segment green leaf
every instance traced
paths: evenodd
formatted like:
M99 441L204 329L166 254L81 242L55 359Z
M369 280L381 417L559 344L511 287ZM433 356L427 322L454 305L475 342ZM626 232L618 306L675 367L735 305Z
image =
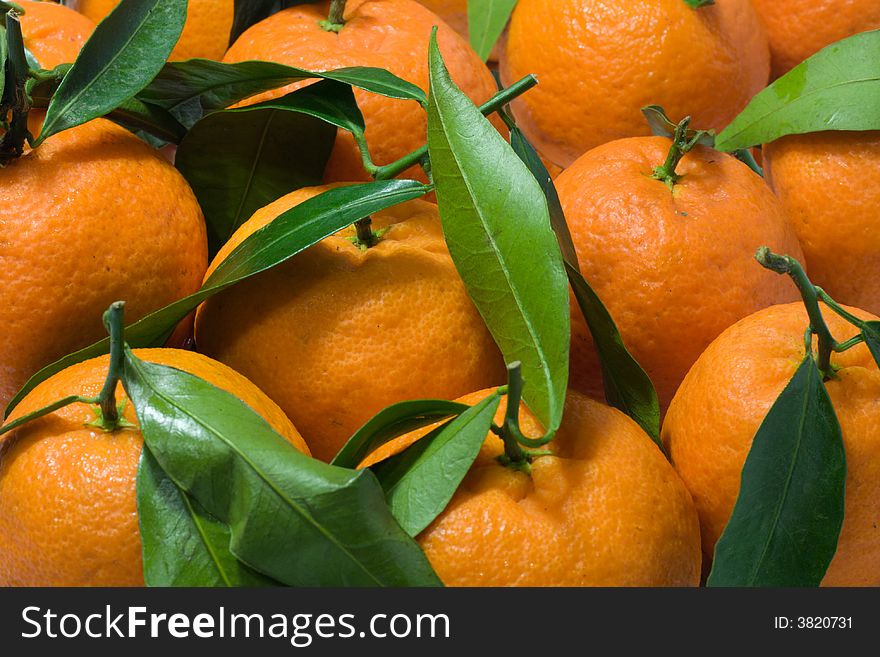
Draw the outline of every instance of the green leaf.
M872 355L879 368L880 366L880 321L867 321L862 331L862 336Z
M662 449L660 437L660 414L658 398L654 387L649 377L628 350L612 317L596 293L577 270L567 262L566 268L575 297L590 330L602 370L605 397L608 404L622 411L638 423L658 446Z
M251 217L254 212L295 189L320 183L335 140L337 126L363 133L363 121L349 86L333 81L323 81L294 92L280 99L249 107L212 113L195 124L181 144L175 163L190 184L204 212L208 231L210 254L215 254L241 224Z
M199 503L179 488L159 466L149 449L144 446L137 476L137 503L139 527L143 551L144 576L146 585L156 587L223 587L270 586L279 584L245 566L233 556L229 549L231 534L229 528L206 512Z
M423 195L431 188L416 181L394 179L333 188L281 214L273 221L248 237L217 268L199 291L150 314L125 328L126 341L133 347L154 347L163 345L177 324L206 299L220 291L289 259L309 246L366 216ZM110 339L105 339L60 359L35 373L8 405L6 411L7 416L28 392L45 379L74 364L108 353Z
M384 490L392 513L405 531L411 536L415 536L427 527L446 507L476 458L489 432L501 398L498 391L422 438L398 455L371 466Z
M0 106L7 107L11 105L11 100L4 97L6 85L6 66L8 55L7 33L4 25L0 30Z
M371 453L384 444L397 437L425 426L459 414L468 409L467 405L445 400L416 400L397 403L382 410L361 427L346 443L330 463L342 467L355 468Z
M452 257L472 299L485 320L507 362L520 361L525 382L524 399L552 435L561 422L568 377L570 315L568 287L560 249L551 226L547 202L538 183L510 146L473 104L451 81L433 37L430 48L430 90L428 110L428 145L444 234Z
M880 103L880 29L859 34L830 45L797 66L755 96L749 104L716 138L716 149L727 151L768 143L785 135L831 130L859 131L880 129L880 114L876 111Z
M701 7L715 4L715 0L683 0L689 6L696 9Z
M518 0L468 0L467 6L469 37L471 45L484 62L488 59L492 49L502 33Z
M140 0L122 2L99 24L56 91L49 105L40 135L35 142L34 147L54 134L107 114L145 87L161 69L181 34L186 17L187 0Z
M311 0L234 0L234 18L229 41L230 46L250 27L279 11L286 8L309 2Z
M714 564L708 580L710 586L790 587L819 585L835 553L844 515L846 461L840 427L814 358L808 355L771 408L758 430L743 469L740 490L731 518L716 546Z
M316 72L270 62L250 61L229 64L200 59L168 63L148 87L138 94L139 100L165 108L186 127L191 127L208 112L223 109L235 103L263 92L285 86L294 82L315 78L334 80L385 96L425 103L425 94L419 87L402 79L383 69L368 67L353 67L324 72Z
M299 452L238 398L190 374L172 368L140 361L128 348L126 355L123 384L135 407L145 443L169 477L231 531L230 552L252 568L284 584L295 586L429 586L441 584L420 547L400 528L387 507L381 487L369 470L356 471L328 465Z

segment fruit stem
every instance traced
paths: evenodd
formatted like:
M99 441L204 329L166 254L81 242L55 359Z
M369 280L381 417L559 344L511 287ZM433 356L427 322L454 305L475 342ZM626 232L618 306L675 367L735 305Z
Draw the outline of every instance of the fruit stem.
M120 425L120 418L115 394L117 385L121 377L124 364L124 349L123 328L124 302L118 301L111 304L103 316L103 323L110 336L110 358L108 372L102 389L97 398L100 411L99 419L93 424L108 432L116 430Z
M825 379L833 377L833 371L830 364L830 359L832 352L839 350L841 345L834 339L822 315L819 305L819 297L817 289L808 278L803 268L797 260L787 255L774 254L768 247L764 246L759 248L755 256L756 260L764 267L779 274L789 275L795 283L801 295L810 320L810 330L818 337L818 366Z
M521 372L521 363L517 361L508 365L508 385L499 389L499 393L508 395L504 421L500 427L493 425L492 431L502 439L504 446L504 454L497 459L502 465L528 473L531 473L531 463L535 458L552 454L551 450L541 450L525 451L522 446L535 447L540 447L552 440L553 434L548 434L538 439L529 438L522 434L519 424L519 411L522 398L523 380Z
M320 22L320 27L325 30L338 33L344 26L344 13L346 5L346 0L331 0L327 19Z
M22 155L25 141L30 139L31 135L28 130L28 114L31 108L31 102L26 90L26 86L30 71L25 52L20 22L17 12L11 10L6 16L6 35L8 52L6 89L0 110L5 121L7 112L11 109L12 117L9 127L0 142L0 166L4 166Z
M653 170L652 178L664 182L671 190L682 176L676 173L677 166L686 153L695 146L701 133L690 140L687 139L691 117L687 116L677 124L673 135L671 146L664 164Z
M483 115L488 115L502 108L512 100L533 87L537 84L537 78L533 75L528 75L499 92L478 108ZM377 180L385 180L393 178L412 166L421 162L426 158L428 152L427 145L425 145L394 162L377 168L373 178Z
M354 241L356 245L364 249L373 247L378 243L379 237L372 229L372 220L370 215L355 222L356 234Z
M820 287L816 286L815 288L817 295L821 301L831 308L834 312L858 328L864 330L868 328L868 323L851 314L833 299ZM842 346L847 343L841 343Z

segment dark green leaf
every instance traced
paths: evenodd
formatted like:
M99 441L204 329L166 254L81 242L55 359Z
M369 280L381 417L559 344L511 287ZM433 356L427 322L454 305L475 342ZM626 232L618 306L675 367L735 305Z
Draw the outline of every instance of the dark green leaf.
M218 292L287 260L311 245L364 217L384 209L424 195L431 188L416 181L395 179L334 188L302 203L278 216L275 220L250 236L232 252L214 272L198 292L150 314L125 329L126 340L132 347L154 347L163 345L176 325L203 301ZM48 377L76 363L108 353L110 340L105 339L48 365L32 376L7 407L6 416L30 390Z
M230 551L231 534L228 527L218 521L205 511L198 502L179 489L161 468L147 447L144 447L137 475L137 503L139 527L143 551L144 578L147 585L155 587L218 587L269 586L278 584L244 565L235 558Z
M701 7L715 4L715 0L683 0L689 6L696 9Z
M180 143L186 134L186 129L164 109L139 101L136 97L125 101L108 114L107 118L124 127L135 132L143 132L157 138L163 142L174 144Z
M490 430L501 396L496 392L450 421L434 430L397 455L371 466L384 490L392 513L405 531L414 537L424 529L444 510L477 456Z
M371 453L382 445L399 436L427 425L459 414L468 409L467 405L445 400L417 400L401 402L385 408L363 425L346 443L330 464L342 467L355 468Z
M205 215L211 255L216 253L238 227L256 211L295 189L320 183L335 140L337 126L363 133L363 121L349 86L332 81L323 81L294 92L280 99L244 108L215 112L200 120L188 133L177 154L176 165L186 178L197 197Z
M229 64L200 59L167 64L151 84L138 95L138 99L165 108L186 127L190 127L208 112L223 109L239 101L269 90L279 88L298 81L315 78L331 79L381 95L425 103L425 94L419 87L397 77L387 70L369 67L353 67L324 72L315 72L271 62L250 61Z
M660 438L660 414L657 394L651 380L627 349L612 317L596 293L574 267L566 262L566 268L575 297L590 330L601 365L606 401L635 420L662 449Z
M524 399L552 434L560 424L568 380L569 340L569 293L561 252L551 226L547 203L538 183L509 145L464 94L453 84L443 63L434 36L430 48L430 90L428 112L428 145L443 229L451 255L472 299L481 313L508 363L520 360L525 383Z
M37 145L52 135L109 113L146 86L160 70L180 36L186 18L187 0L141 0L120 3L97 27L51 99Z
M277 12L282 8L282 2L279 0L234 0L234 16L229 41L229 47L250 27Z
M871 321L866 322L866 326L862 331L862 335L876 363L880 368L880 321Z
M467 6L468 24L470 43L472 47L482 59L486 61L504 29L516 4L517 0L467 0Z
M160 466L176 484L197 500L207 512L231 528L231 552L242 562L284 584L295 586L428 586L441 584L420 547L400 528L387 507L381 487L369 470L356 471L332 466L302 454L272 430L266 422L239 399L188 373L139 360L127 349L123 383L135 407L145 442Z
M880 129L880 113L876 110L880 104L880 31L876 30L859 34L830 45L797 66L755 96L746 108L716 137L716 149L729 151L767 143L786 135L831 130L844 130L855 131Z
M743 468L739 495L731 517L716 547L713 567L708 580L710 586L790 587L819 585L835 553L844 515L846 461L840 427L814 358L806 357L761 424Z

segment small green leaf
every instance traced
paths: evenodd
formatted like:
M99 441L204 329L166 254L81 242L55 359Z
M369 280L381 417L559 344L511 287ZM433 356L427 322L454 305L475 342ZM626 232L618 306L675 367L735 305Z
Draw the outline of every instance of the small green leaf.
M469 408L465 404L443 400L416 400L397 403L382 410L361 427L346 443L330 464L342 467L355 468L371 453L384 444L397 437L425 426L459 414Z
M56 91L49 104L40 135L35 142L34 147L54 134L107 114L145 87L161 69L181 34L186 17L187 0L130 0L122 2L99 24Z
M715 4L715 0L683 0L689 6L696 9L701 7Z
M819 585L835 553L844 515L846 460L840 427L814 358L808 355L771 408L758 430L743 469L739 494L730 519L716 546L713 567L708 580L708 586L786 587Z
M0 29L0 106L7 107L11 105L11 100L4 97L6 83L6 66L8 55L7 33L4 25Z
M658 398L650 378L627 349L613 319L599 297L575 268L566 262L566 268L575 297L592 335L602 370L605 397L608 404L622 411L638 423L658 446L663 447L660 438L660 414Z
M254 571L236 559L229 550L231 535L229 528L206 512L199 503L177 487L161 468L148 448L144 447L138 469L136 490L139 527L142 545L145 584L154 587L218 587L271 586L279 584Z
M862 331L862 336L872 355L879 368L880 366L880 321L867 321Z
M502 33L518 0L467 0L468 25L470 44L483 61L487 60L492 50Z
M165 108L186 127L191 127L207 113L224 108L263 92L285 86L294 82L315 78L334 80L385 96L425 103L425 94L419 87L402 79L383 69L368 67L352 67L323 72L316 72L271 62L249 61L230 64L200 59L168 63L148 87L138 94L139 100Z
M443 230L452 257L470 295L508 362L521 361L525 383L524 398L551 435L561 422L568 377L570 313L568 287L560 249L551 226L546 199L534 177L504 139L452 81L441 58L434 35L429 51L430 87L428 110L428 146Z
M830 45L797 66L755 96L749 104L716 138L716 149L730 151L771 142L785 135L832 130L862 131L880 129L880 114L876 111L880 103L880 29L859 34Z
M244 279L257 274L285 261L313 244L364 217L384 209L424 195L431 188L417 181L396 179L353 185L331 189L290 209L250 236L231 253L197 292L148 315L125 329L126 340L132 347L154 347L163 345L177 324L206 299ZM28 392L45 379L74 364L108 353L110 339L105 339L58 360L42 369L31 377L6 408L7 416Z
M452 420L437 428L400 453L371 467L383 487L392 513L405 531L411 536L415 536L428 526L446 507L476 458L489 432L502 395L496 392Z
M349 85L327 80L301 89L279 99L239 109L213 112L195 124L181 144L175 163L192 188L204 212L208 231L210 254L215 254L242 223L256 211L295 189L320 183L335 140L337 126L363 134L363 121Z
M328 465L299 452L238 398L186 372L140 360L127 348L123 384L136 409L145 443L162 469L179 486L199 502L207 512L229 527L231 534L230 552L250 567L288 586L432 586L441 584L421 549L397 524L386 505L382 488L368 470L355 471Z

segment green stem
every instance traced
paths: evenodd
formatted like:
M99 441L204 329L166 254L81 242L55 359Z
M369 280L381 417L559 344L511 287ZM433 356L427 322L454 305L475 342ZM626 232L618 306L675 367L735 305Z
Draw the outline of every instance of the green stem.
M676 173L676 169L681 160L688 151L692 149L696 142L695 140L688 141L688 131L691 118L686 116L676 126L669 151L666 160L663 165L655 168L653 172L652 177L663 182L671 189L681 179L680 175Z
M863 334L859 334L843 342L841 342L835 345L834 350L835 352L840 353L848 350L864 342L865 339Z
M4 114L11 109L12 117L8 130L0 143L0 166L4 166L22 155L25 141L30 139L31 135L28 130L28 115L31 108L31 103L26 88L30 71L25 52L20 21L15 12L10 12L6 17L6 35L8 52L6 90L7 98L11 95L12 101L3 103L2 110Z
M501 429L500 436L504 444L504 462L512 467L521 468L529 465L528 457L515 436L520 433L519 426L519 413L522 396L523 381L521 373L521 365L518 361L508 366L508 378L507 403L504 421Z
M346 5L346 0L331 0L328 16L326 20L320 22L320 27L326 31L330 31L338 33L344 26L344 13Z
M110 336L110 358L108 372L102 389L97 398L97 402L100 408L100 419L95 424L110 433L120 426L120 420L115 393L117 385L121 377L124 361L123 317L124 313L124 301L118 301L113 303L103 315L103 323Z
M785 274L792 278L800 293L809 317L811 330L818 337L818 367L826 379L833 376L830 361L832 352L837 350L840 346L833 337L822 315L819 305L819 298L816 287L812 284L799 262L790 256L775 254L766 246L758 249L755 257L760 264L766 268L779 274Z
M497 93L485 103L478 108L483 115L488 115L501 109L511 101L537 84L537 78L533 75L528 75ZM385 180L393 178L412 166L420 163L427 157L428 151L426 144L391 164L379 167L374 175L375 180Z
M846 310L826 293L822 288L817 286L815 289L820 300L830 308L837 314L858 328L862 330L866 329L868 326L867 322L863 321Z
M95 404L99 400L96 398L88 398L74 395L66 397L8 423L0 427L0 435L7 433L29 422L54 412L71 404L76 403Z

